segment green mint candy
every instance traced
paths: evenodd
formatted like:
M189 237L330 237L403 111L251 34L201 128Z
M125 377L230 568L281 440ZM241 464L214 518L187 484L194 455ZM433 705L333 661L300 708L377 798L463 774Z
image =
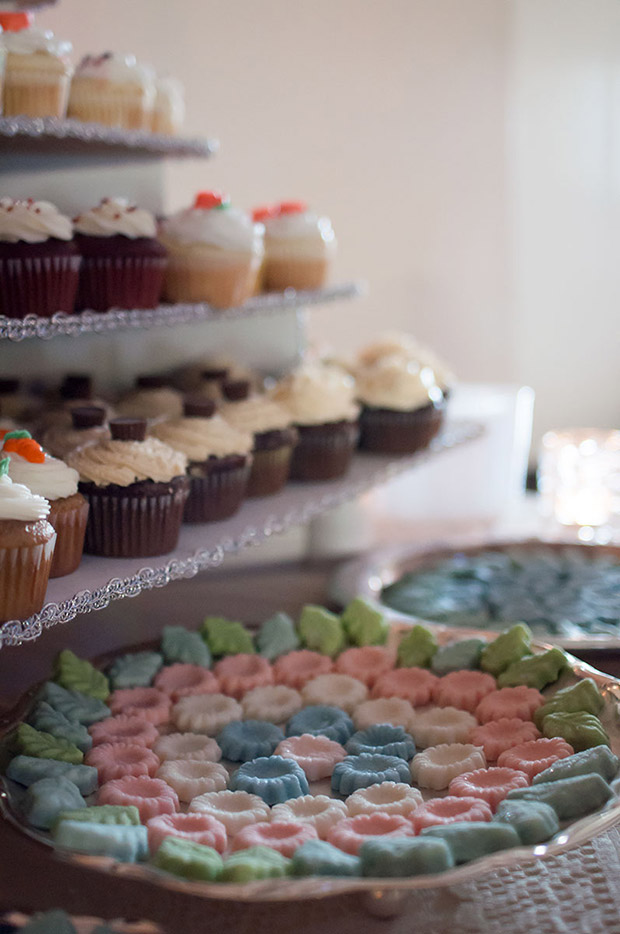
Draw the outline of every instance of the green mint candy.
M71 650L62 650L56 660L55 673L55 681L67 690L75 690L102 701L106 700L110 693L109 683L107 677L86 660L79 659Z
M610 740L600 721L595 715L581 711L576 712L559 712L550 714L545 718L542 732L546 738L561 737L577 752L601 745L610 746Z
M374 645L382 645L386 642L389 629L385 616L379 610L375 608L364 598L358 597L351 601L345 608L341 616L341 620L348 638L350 642L357 646Z
M401 667L428 667L437 651L437 643L431 632L425 627L419 624L413 626L400 641L397 653L397 664Z
M531 654L531 648L532 632L525 623L517 623L509 629L501 634L483 649L480 659L480 668L496 677L510 665L527 655Z
M568 665L568 661L564 652L558 648L553 648L543 653L526 657L512 663L497 678L498 688L523 685L541 690L548 684L555 682Z
M320 606L314 605L307 605L302 608L298 628L302 643L309 649L332 657L338 654L344 646L345 640L343 625L339 617Z
M164 840L152 859L152 865L177 876L192 880L212 882L217 880L222 873L223 865L222 857L213 848L185 839L168 836Z
M66 740L38 730L25 723L20 723L17 728L16 737L18 748L22 754L37 758L52 759L73 764L80 764L83 760L83 753L78 747Z
M199 633L188 630L181 626L167 626L163 629L160 649L166 664L182 663L187 664L195 664L209 669L212 662L211 654L207 645Z
M200 631L201 635L206 642L213 656L217 657L241 653L247 653L251 654L255 652L252 635L240 622L218 617L209 616L205 619Z
M604 707L604 700L594 681L590 677L581 680L576 684L560 690L555 693L546 704L536 710L534 716L534 721L540 730L545 718L551 714L561 712L574 712L583 711L597 716Z

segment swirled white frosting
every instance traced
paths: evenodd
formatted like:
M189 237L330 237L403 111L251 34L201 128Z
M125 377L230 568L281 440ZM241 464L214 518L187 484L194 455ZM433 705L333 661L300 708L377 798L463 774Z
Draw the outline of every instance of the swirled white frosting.
M312 258L321 258L336 248L336 238L329 218L319 216L311 212L301 212L284 214L265 220L265 247L268 258L284 257L292 254Z
M220 415L217 414L210 418L193 417L176 419L159 423L151 428L151 433L164 442L185 455L190 462L201 462L207 460L210 456L221 457L234 454L243 455L247 454L253 449L253 434L239 431L227 423Z
M220 409L221 415L227 422L240 431L252 434L284 429L290 426L292 421L290 413L281 405L266 396L257 395L237 402L232 402L222 405Z
M73 450L103 440L110 440L110 432L107 425L95 426L83 429L75 429L58 425L54 425L45 432L42 439L42 446L54 456L63 459Z
M444 389L456 381L454 375L448 366L431 350L417 341L413 336L395 331L390 331L382 334L376 340L362 348L358 354L357 360L360 369L374 364L384 357L397 357L417 363L420 368L429 367L434 371L436 383Z
M49 515L50 507L48 501L41 496L33 494L26 486L16 483L7 475L1 475L0 480L0 519L4 520L33 521L44 519Z
M153 419L164 417L174 418L180 416L183 410L183 401L181 393L169 387L159 388L140 388L130 393L116 404L117 415L140 418Z
M74 218L73 223L75 231L82 234L98 237L106 237L120 235L133 239L145 237L150 239L156 235L156 225L154 217L149 211L138 207L124 198L105 198L96 206Z
M151 88L154 97L154 80L155 74L152 67L138 62L134 55L117 52L107 52L100 55L86 55L79 64L76 70L76 77L84 77L102 79L115 83L126 83L137 84Z
M55 500L71 496L77 492L79 476L77 472L61 460L45 455L44 463L32 463L15 452L2 452L10 458L9 475L15 483L25 485L31 492L43 497L48 500Z
M160 114L176 127L181 127L185 117L185 93L183 83L174 77L166 76L156 78L155 85L156 93L154 106L156 114Z
M443 396L441 390L437 384L433 370L429 367L420 366L418 362L397 355L380 358L371 366L360 368L357 374L357 399L369 406L404 411L408 411L425 406L432 402L440 402Z
M64 59L70 55L73 47L70 41L57 39L51 31L32 26L18 31L8 31L3 34L3 44L8 53L19 54L31 54L37 52L44 52Z
M0 241L14 243L20 241L31 243L43 242L51 238L70 240L73 235L71 220L60 213L54 205L46 201L16 200L9 198L0 198Z
M359 408L355 401L355 383L352 377L341 369L309 363L303 365L279 382L270 394L272 399L288 410L295 424L304 425L321 424L345 420L352 421L358 418Z
M254 223L249 215L234 207L214 208L196 208L192 207L180 211L172 215L161 224L162 241L166 244L168 240L185 244L197 243L206 244L223 249L233 250L260 255L264 252L263 238L264 234L264 226L259 223Z
M100 442L77 449L68 456L68 463L77 470L82 480L94 483L99 486L115 485L126 486L138 481L151 480L158 482L168 482L174 478L185 474L187 463L186 457L181 453L153 437L149 437L144 441L135 441L113 440Z

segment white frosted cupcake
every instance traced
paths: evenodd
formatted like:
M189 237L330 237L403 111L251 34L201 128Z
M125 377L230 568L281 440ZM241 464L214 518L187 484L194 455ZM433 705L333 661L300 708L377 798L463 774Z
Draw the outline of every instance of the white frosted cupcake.
M185 117L185 97L183 84L177 79L169 76L156 77L155 83L156 93L151 125L153 132L169 135L176 135L181 131Z
M217 308L226 308L242 304L254 292L263 252L263 225L254 223L248 215L232 206L223 196L213 192L200 192L196 198L193 207L180 211L162 222L159 239L168 251L168 262L164 283L164 298L171 302L207 302Z
M56 117L63 118L66 112L69 84L73 70L69 59L72 49L71 43L56 38L52 32L41 30L32 26L16 29L9 26L3 36L3 43L6 50L6 63L3 93L3 111L5 116Z
M154 71L148 66L138 63L134 55L115 52L106 52L100 55L87 55L81 60L71 83L68 106L68 116L79 120L96 122L106 125L138 130L150 128L155 96Z
M434 380L446 395L455 381L455 377L452 371L448 366L434 351L417 341L412 335L396 331L386 331L359 351L356 363L352 368L354 375L365 368L373 365L383 358L390 357L396 357L417 363L421 367L428 367L433 370Z
M257 209L254 213L254 219L263 222L265 227L265 256L262 273L262 286L267 291L282 291L288 288L303 290L317 289L324 285L328 275L329 266L336 248L336 238L329 218L320 216L309 210L304 201L288 201L269 208Z
M116 406L117 415L125 417L142 418L153 421L180 417L183 411L183 397L181 393L170 386L165 377L157 375L141 375L136 378L136 387L119 401Z

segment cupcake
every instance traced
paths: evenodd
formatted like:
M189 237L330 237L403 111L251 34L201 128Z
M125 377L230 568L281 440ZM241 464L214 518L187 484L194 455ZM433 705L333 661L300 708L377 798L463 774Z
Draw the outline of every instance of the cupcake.
M63 459L75 449L100 441L109 440L111 436L106 420L106 410L97 406L79 406L70 410L71 428L60 423L47 429L42 439L42 447L54 457Z
M27 487L13 482L8 474L9 458L0 459L0 622L25 619L42 609L53 556L56 533L48 521L49 504L43 497L33 494Z
M3 418L16 420L18 422L26 422L34 416L40 403L33 395L24 389L20 379L16 378L5 377L0 379L0 413Z
M79 120L96 122L105 125L137 130L149 129L155 97L154 71L149 67L139 64L134 56L116 52L107 52L98 56L88 55L81 60L71 83L68 105L68 116Z
M367 345L360 350L357 357L357 363L351 368L355 374L358 368L369 367L384 357L397 357L416 362L422 367L429 367L433 370L435 381L446 397L455 381L455 377L448 365L431 350L417 341L412 335L395 331L388 331L379 336L376 340Z
M59 311L73 312L78 282L80 259L77 249L72 239L73 233L70 219L60 214L55 206L48 202L25 201L2 198L0 202L0 314L21 319L30 314L48 317Z
M30 25L27 14L9 14L0 14L0 24L5 30L3 37L6 59L3 95L3 111L5 116L54 117L63 118L66 112L69 84L73 70L69 57L73 47L70 42L56 39L52 32L44 31Z
M325 284L330 263L336 248L336 239L329 218L321 217L310 211L303 201L283 202L271 208L259 208L254 213L254 220L263 222L265 227L265 255L262 273L262 284L265 291L283 291L288 288L300 290L318 289Z
M146 438L146 419L117 418L110 421L111 440L101 441L73 451L68 457L68 462L80 475L79 489L89 503L90 509L84 549L87 553L110 557L150 557L168 553L176 547L185 503L189 490L185 456L155 438Z
M77 310L105 311L112 308L133 309L157 308L161 292L167 253L155 238L156 224L152 214L122 198L103 198L99 205L74 217L75 242L82 259L77 299Z
M242 304L253 293L263 253L263 224L255 224L247 214L233 207L219 194L212 192L201 192L196 198L194 206L176 213L161 224L160 240L168 251L168 262L164 282L164 297L169 302L207 302L217 308L226 308Z
M212 401L202 397L188 397L185 402L183 417L162 422L154 426L150 431L154 436L184 454L189 462L190 493L185 509L184 522L195 523L224 520L237 512L245 496L251 465L251 453L253 442L251 434L238 431L226 422L219 414L215 414L215 406Z
M183 411L183 398L181 393L169 386L166 378L158 375L142 375L137 377L135 389L119 400L116 406L117 413L121 416L151 420L163 419L180 417Z
M360 447L369 451L392 454L411 454L427 446L440 429L443 420L445 407L444 395L436 381L434 372L431 368L403 355L379 357L373 364L360 367L357 372L357 398L362 406L360 418Z
M64 576L75 571L81 560L88 513L88 503L78 491L78 473L64 462L44 453L40 445L25 431L13 431L5 435L0 456L9 455L9 476L16 483L25 485L31 492L48 500L50 507L48 518L57 535L50 574L52 578Z
M271 393L271 398L287 410L298 433L298 442L293 454L290 475L292 479L308 481L333 479L344 475L348 470L358 439L358 423L359 407L355 402L355 383L351 376L340 369L316 364L305 364L279 382Z
M151 122L151 128L153 132L168 135L176 135L181 131L185 116L185 106L184 87L178 79L166 76L156 77L155 84L155 99Z
M246 495L252 497L271 495L282 489L289 477L291 460L297 440L297 430L291 426L292 418L288 411L265 395L250 394L250 383L246 380L228 380L223 383L222 389L226 401L220 410L223 418L237 430L253 436L252 465Z
M74 409L86 406L93 406L103 409L106 421L113 417L115 413L113 408L104 400L94 396L92 379L88 374L72 373L66 375L61 384L52 405L43 411L35 424L34 434L43 437L47 431L53 428L70 429L72 425L72 413Z

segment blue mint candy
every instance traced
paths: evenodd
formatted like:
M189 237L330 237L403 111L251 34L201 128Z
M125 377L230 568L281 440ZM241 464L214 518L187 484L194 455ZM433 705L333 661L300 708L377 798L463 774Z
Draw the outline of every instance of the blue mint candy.
M372 785L388 781L412 784L412 779L408 764L404 759L393 756L363 754L355 756L349 756L335 765L332 775L331 790L346 797L359 789L366 788Z
M382 839L378 837L362 844L359 854L363 876L381 878L406 877L443 872L452 867L454 862L450 849L444 840L419 837L410 837Z
M387 724L375 724L364 730L356 732L345 744L345 749L350 755L373 754L398 757L408 761L412 759L416 752L416 748L414 740L402 726Z
M80 764L72 764L56 760L19 755L12 759L7 768L6 775L9 779L27 787L41 779L63 777L74 783L82 794L86 796L93 793L98 788L98 774L96 768Z
M347 713L339 708L327 705L312 705L303 709L289 720L286 726L286 737L305 734L320 735L344 745L354 732L354 725Z
M509 800L505 799L499 803L492 821L511 825L517 833L523 845L534 845L545 842L560 830L558 818L553 808L544 802L519 800Z
M478 669L481 655L486 643L482 639L473 638L465 640L461 640L439 648L431 660L431 669L435 674L442 676L452 671L466 669Z
M77 746L82 752L86 752L92 748L92 740L86 727L81 723L69 720L64 714L50 706L47 702L41 701L36 706L28 718L31 725L37 730L46 732L58 738L63 738Z
M22 804L23 813L28 823L37 828L47 830L51 829L61 811L69 809L86 808L86 803L77 787L73 782L62 776L51 778L43 778L31 784L25 794Z
M267 757L271 755L277 746L284 738L284 734L280 727L266 721L250 720L232 722L226 725L216 739L220 747L224 758L236 762L243 762L260 757Z
M256 641L259 653L271 662L281 656L297 649L301 644L295 628L294 622L288 614L282 612L278 612L263 623L256 637Z
M584 750L573 755L557 761L550 767L536 775L532 781L533 785L594 773L598 774L607 781L611 781L617 774L619 766L619 760L612 752L608 746L602 745Z
M145 826L92 823L81 821L62 820L56 824L52 833L55 844L83 853L112 857L123 862L135 862L146 859L148 855L147 829Z
M160 648L166 664L181 663L198 665L203 667L210 668L212 661L211 654L208 647L199 633L188 630L181 626L167 626L163 628Z
M361 865L359 857L344 852L326 841L318 840L309 840L296 849L292 857L291 868L293 876L323 876L353 877L361 875Z
M107 671L111 686L115 689L121 689L139 687L149 687L152 683L155 676L163 665L163 658L160 653L145 651L144 652L130 653L117 658Z
M521 841L515 828L506 823L470 822L462 821L447 825L429 827L422 830L420 836L441 839L448 845L456 864L462 864L492 853L521 845Z
M36 699L48 703L54 710L61 712L68 720L88 726L110 716L110 709L105 703L98 699L73 690L66 689L54 682L48 681L43 686Z
M518 800L539 801L551 805L560 820L574 819L598 809L613 796L613 791L605 780L598 774L589 774L533 785L527 788L511 790L505 800L510 801Z
M260 757L245 763L232 775L229 786L231 790L242 790L259 796L263 801L269 805L280 803L292 798L300 797L309 793L309 787L305 774L301 768L295 761L278 756Z

